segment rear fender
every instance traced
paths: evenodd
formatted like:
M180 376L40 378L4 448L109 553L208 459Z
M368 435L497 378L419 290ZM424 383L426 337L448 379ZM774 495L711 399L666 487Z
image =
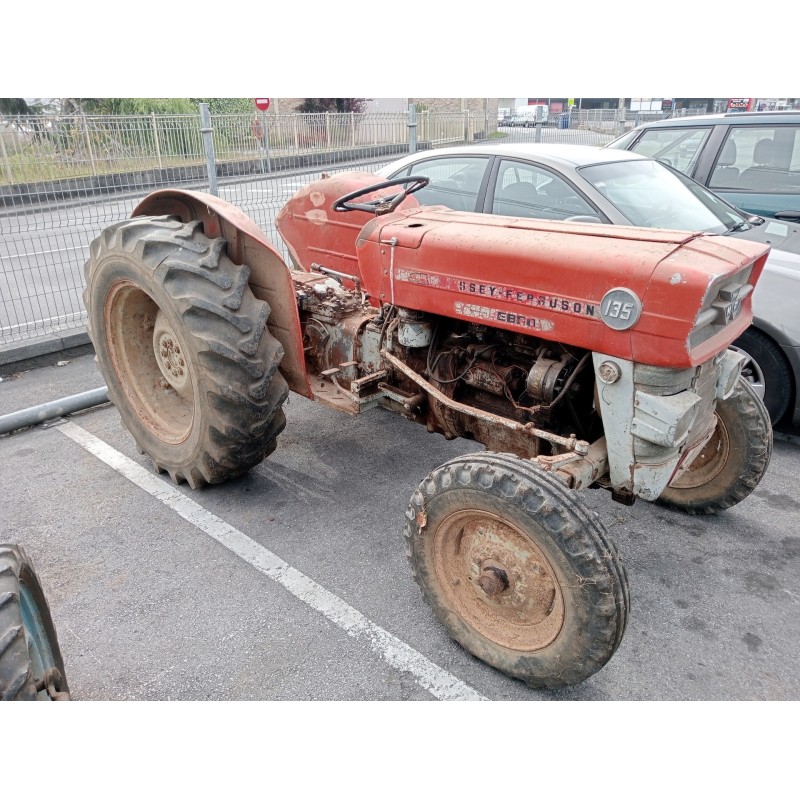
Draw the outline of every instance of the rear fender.
M305 366L300 323L295 293L289 269L280 255L253 220L235 206L210 194L185 190L168 189L150 193L133 211L131 216L150 215L173 215L185 222L198 219L203 223L204 233L211 238L222 237L227 241L227 255L236 264L246 264L250 269L249 285L256 297L267 302L271 311L268 323L269 332L283 345L284 355L279 368L292 391L312 398Z

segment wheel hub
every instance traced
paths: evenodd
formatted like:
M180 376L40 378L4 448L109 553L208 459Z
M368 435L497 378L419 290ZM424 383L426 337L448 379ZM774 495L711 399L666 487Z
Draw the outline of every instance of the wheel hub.
M493 597L502 593L510 588L510 584L507 571L503 569L490 564L483 564L481 571L481 576L475 581L480 587L489 597Z
M188 379L188 372L181 348L172 331L168 330L159 331L157 325L153 344L159 369L169 384L177 392L183 393Z
M152 298L132 281L120 280L111 285L104 300L103 322L107 335L109 354L116 376L118 389L125 394L136 418L163 442L173 445L185 441L192 431L194 416L193 383L189 359L184 346L169 324L167 318Z
M181 395L185 395L189 386L189 379L188 370L181 346L175 334L164 318L163 314L160 310L156 318L153 336L153 345L156 361L161 372L168 384Z
M730 437L724 423L717 414L714 433L686 470L675 480L669 485L673 488L684 489L690 489L705 485L716 477L724 468L728 460L730 452Z
M451 515L437 528L433 543L436 574L450 600L465 621L486 637L505 647L518 650L535 650L546 646L554 640L563 625L564 615L563 599L554 569L544 553L527 534L508 521L491 513L478 510L464 510Z

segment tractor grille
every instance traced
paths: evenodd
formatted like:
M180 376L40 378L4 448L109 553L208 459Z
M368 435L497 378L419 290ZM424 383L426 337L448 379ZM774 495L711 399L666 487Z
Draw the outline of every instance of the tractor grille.
M689 349L694 348L721 331L741 313L745 298L752 292L754 287L749 281L752 270L752 264L731 276L725 276L711 284L705 300L689 338Z

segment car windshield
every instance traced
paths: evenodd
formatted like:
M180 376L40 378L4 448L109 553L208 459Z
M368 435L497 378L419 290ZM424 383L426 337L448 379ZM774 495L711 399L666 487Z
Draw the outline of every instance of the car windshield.
M588 166L579 169L580 174L618 209L633 226L720 233L749 227L747 219L734 208L687 177L654 160L632 160Z

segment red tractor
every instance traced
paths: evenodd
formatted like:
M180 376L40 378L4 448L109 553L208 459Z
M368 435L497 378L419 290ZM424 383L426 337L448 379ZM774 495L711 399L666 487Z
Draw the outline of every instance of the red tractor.
M285 422L282 406L290 390L353 416L381 405L450 438L463 437L485 444L486 452L457 457L426 475L411 499L404 526L414 579L450 635L475 656L536 688L574 685L601 669L619 646L626 624L630 599L623 565L600 517L586 506L577 490L599 485L629 505L637 496L694 514L716 513L741 501L756 487L770 462L771 425L763 404L740 375L742 357L727 348L751 323L751 294L769 249L738 239L681 232L491 216L418 205L413 195L428 179L412 177L375 184L375 175L353 172L326 176L296 194L281 211L276 223L293 261L291 270L249 217L217 197L185 191L158 191L141 202L130 219L110 226L92 245L84 297L98 362L123 421L157 470L194 488L238 476L272 453Z

